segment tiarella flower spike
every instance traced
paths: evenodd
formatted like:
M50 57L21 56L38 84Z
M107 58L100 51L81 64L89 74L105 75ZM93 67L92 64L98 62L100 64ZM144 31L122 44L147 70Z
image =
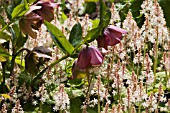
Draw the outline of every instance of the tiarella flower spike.
M113 46L119 43L120 43L121 39L122 39L123 35L127 34L127 31L118 27L111 25L105 29L104 32L103 36L102 36L97 39L98 45L98 47L102 47L106 49L107 49L107 46Z

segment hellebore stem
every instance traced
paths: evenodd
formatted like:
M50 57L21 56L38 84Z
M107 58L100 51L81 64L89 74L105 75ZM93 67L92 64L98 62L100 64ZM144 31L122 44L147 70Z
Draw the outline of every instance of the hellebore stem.
M16 57L18 57L16 56L22 52L22 51L26 50L28 53L30 50L26 48L23 48L21 49L15 54L13 53L15 55L12 55L11 65L10 76L14 75L13 74L14 66Z
M66 55L59 59L55 61L41 71L33 80L31 84L33 86L37 79L38 81L39 77L40 79L41 77L46 70L50 67L54 67L56 64L69 57L69 54Z

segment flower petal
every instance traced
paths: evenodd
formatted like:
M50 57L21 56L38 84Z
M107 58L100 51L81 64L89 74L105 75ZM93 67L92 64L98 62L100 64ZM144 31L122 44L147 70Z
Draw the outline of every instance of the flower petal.
M79 66L79 67L84 69L89 67L90 63L91 56L89 51L87 47L83 48L80 52L78 56L78 60L77 63Z
M90 51L91 55L91 61L90 62L92 66L99 65L101 65L103 62L103 57L99 50L97 48L91 47Z

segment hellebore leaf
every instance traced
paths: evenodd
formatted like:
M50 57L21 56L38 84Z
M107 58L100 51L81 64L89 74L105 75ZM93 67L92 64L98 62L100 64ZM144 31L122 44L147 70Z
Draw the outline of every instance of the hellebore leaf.
M103 19L104 24L104 28L108 26L110 22L111 16L111 12L109 10L105 15Z
M1 24L3 28L6 24L3 17L0 15L0 26Z
M89 31L85 38L84 37L85 41L89 43L93 41L97 38L98 38L98 37L101 33L104 27L104 24L102 24L96 28L93 29Z
M78 23L74 25L72 29L70 34L69 41L73 46L74 47L78 45L82 42L82 28L80 24L81 23Z
M106 6L104 0L99 0L100 2L100 24L98 25L102 24L104 16L105 16L106 12Z
M25 3L20 4L14 8L14 10L12 12L12 19L14 19L14 18L23 16L29 9L29 7L26 1L26 0L23 2Z
M82 102L80 97L77 97L70 100L70 112L73 113L82 113L82 109L80 107Z
M0 44L0 62L3 62L7 60L10 56L10 54L6 52L2 46Z
M0 32L0 44L4 43L5 42L10 40L11 36L8 34L4 32Z
M55 26L45 20L44 23L46 26L48 30L51 34L53 40L58 47L65 53L72 54L73 50L74 52L74 47L72 45L66 38L62 32Z

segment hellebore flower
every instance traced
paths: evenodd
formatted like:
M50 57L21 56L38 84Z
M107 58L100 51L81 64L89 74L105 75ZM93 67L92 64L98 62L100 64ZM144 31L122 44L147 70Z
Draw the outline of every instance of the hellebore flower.
M124 34L127 34L127 31L118 27L111 25L105 29L103 36L101 36L97 39L98 45L98 47L102 47L106 49L107 49L107 46L113 46L119 43L120 43L121 40Z
M43 19L41 18L42 17L36 14L31 12L31 13L25 16L23 20L22 18L19 22L20 29L21 29L24 34L28 34L30 36L35 39L37 37L37 33L34 31L33 30L33 29L37 29L36 30L40 27L43 22Z
M54 7L58 6L58 4L54 3L53 4L54 0L38 0L38 1L34 3L34 4L30 6L30 10L25 14L24 18L23 18L19 21L19 25L21 30L24 34L28 34L30 36L35 39L37 37L37 33L32 29L38 30L42 24L44 19L50 22L51 21L54 19Z
M58 4L56 3L52 3L55 1L53 0L40 0L35 4L33 5L40 6L41 6L41 8L33 11L35 13L41 16L41 17L49 22L53 20L54 18L54 7L58 7Z
M104 59L102 55L98 49L92 46L88 47L86 47L81 50L78 56L78 57L77 65L82 69L86 69L93 66L100 65L103 63L103 59Z

